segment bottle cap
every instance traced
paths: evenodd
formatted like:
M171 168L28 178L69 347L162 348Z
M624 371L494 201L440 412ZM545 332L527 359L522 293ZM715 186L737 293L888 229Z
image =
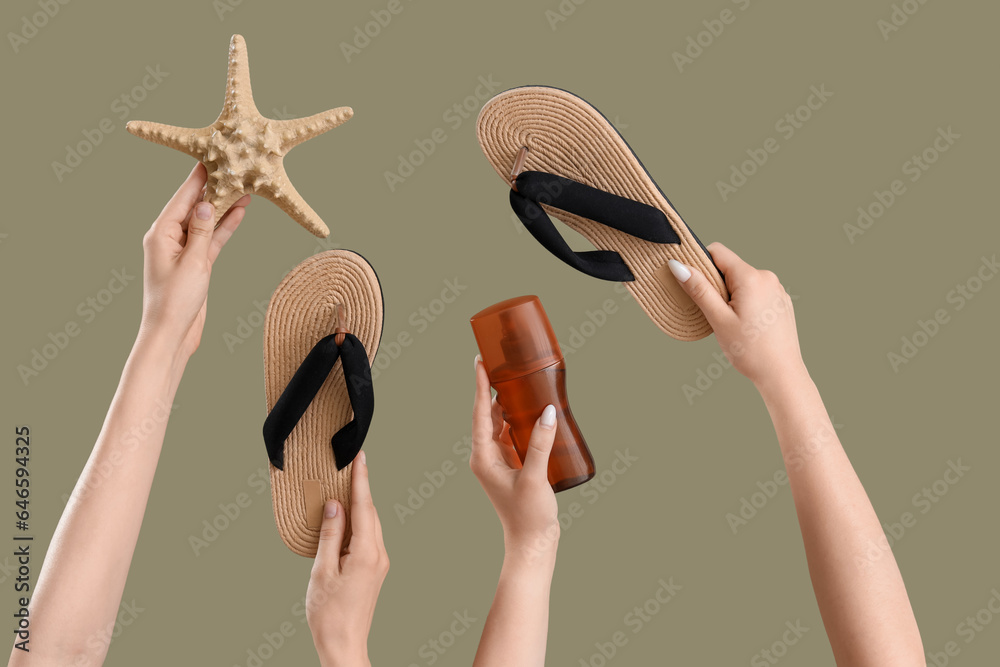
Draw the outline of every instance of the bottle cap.
M481 355L491 383L501 382L532 373L561 361L563 357L558 342L539 299L535 296L529 295L506 300L493 305L477 313L470 320Z

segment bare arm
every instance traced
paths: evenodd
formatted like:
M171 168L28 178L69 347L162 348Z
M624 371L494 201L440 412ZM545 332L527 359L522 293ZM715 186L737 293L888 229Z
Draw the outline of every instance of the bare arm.
M214 212L210 208L207 220L188 219L206 181L204 168L199 164L160 214L144 241L145 255L143 314L142 324L101 431L52 538L30 606L31 620L30 652L12 649L10 665L99 666L105 659L163 441L172 402L188 359L198 346L205 315L205 304L212 261L241 221L246 201L238 202L213 233Z
M833 428L815 384L806 373L760 389L773 421L784 460L800 526L814 590L838 665L849 666L923 665L923 650L919 632L900 573L873 508ZM875 558L870 557L872 544L880 545Z
M773 272L756 270L719 243L708 247L725 278L732 296L728 304L713 290L702 275L681 265L672 266L675 275L709 319L721 347L737 369L755 383L768 409L777 434L795 504L815 595L837 663L842 667L875 667L924 665L923 648L917 624L902 579L875 512L835 432L821 398L801 359L791 301ZM871 544L881 545L879 558L869 558Z
M35 665L100 665L104 661L145 508L179 374L170 348L161 341L137 341L127 362L118 389L97 442L71 496L51 542L30 607L32 628L29 654L16 649L12 653L11 665Z
M473 667L486 667L505 665L544 666L547 640L550 591L556 556L554 548L527 554L518 549L506 551L495 596L486 621Z
M497 403L491 400L489 380L478 356L475 363L477 384L473 418L473 448L470 465L497 511L504 531L505 556L495 597L486 621L473 667L540 667L544 665L547 640L550 591L560 531L557 516L558 506L547 477L548 460L555 436L555 411L551 406L546 409L533 430L523 469L511 444L501 437L503 426L502 412Z

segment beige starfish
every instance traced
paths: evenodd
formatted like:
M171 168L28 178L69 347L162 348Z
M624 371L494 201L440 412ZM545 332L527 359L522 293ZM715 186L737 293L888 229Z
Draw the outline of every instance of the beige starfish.
M342 124L354 116L351 107L339 107L309 117L289 120L276 120L263 117L256 108L252 95L246 44L241 34L231 38L225 101L219 117L213 124L200 129L184 128L143 121L129 121L125 127L132 135L187 153L204 163L208 174L205 199L216 207L216 224L232 204L246 194L258 194L272 201L296 221L316 236L327 237L330 232L329 228L293 187L283 167L283 156L295 146Z

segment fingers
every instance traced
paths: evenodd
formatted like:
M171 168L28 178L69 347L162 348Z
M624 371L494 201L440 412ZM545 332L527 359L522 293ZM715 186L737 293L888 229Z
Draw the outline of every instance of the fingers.
M374 543L377 556L377 565L380 569L381 576L384 578L387 574L389 569L389 560L383 537L381 521L378 515L377 509L375 509L375 539Z
M491 402L491 417L493 428L492 434L494 440L500 440L505 424L502 405L498 401L496 396L494 396Z
M717 291L715 287L701 272L672 259L668 263L671 272L682 287L704 314L710 325L715 329L721 328L736 316L729 304Z
M187 230L187 240L185 246L185 255L201 258L207 258L212 245L215 228L215 208L210 202L198 202L195 206Z
M548 405L543 411L533 429L530 437L523 467L522 474L542 479L547 479L548 462L556 434L556 411L554 405Z
M191 218L194 212L194 206L192 205L185 217L180 223L180 230L185 234L187 233L187 229ZM195 203L205 200L206 187L203 187Z
M316 557L313 569L328 574L336 574L340 572L340 558L346 526L346 517L342 506L335 500L329 500L324 507L324 513Z
M749 273L757 270L740 258L737 254L721 243L716 242L711 244L707 248L711 254L713 261L731 284Z
M157 219L174 224L179 223L183 220L194 205L201 199L207 179L207 173L204 165L199 161L182 184L164 207Z
M476 387L473 411L472 438L473 444L470 465L477 475L493 466L497 460L498 454L493 443L493 431L494 425L492 413L493 409L489 379L481 359L477 356L475 360Z
M500 433L496 441L499 445L501 455L508 468L512 470L520 470L523 466L512 440L509 423L503 422Z
M355 459L352 466L351 511L351 522L352 528L351 549L352 553L374 547L375 541L377 520L370 489L368 470L365 451L361 451Z
M377 510L373 504L375 523L374 521L375 531L375 546L382 554L386 553L381 522Z
M251 201L251 194L247 194L240 197L240 199L229 205L227 212L223 217L234 210L238 207L246 207ZM193 206L185 218L180 224L182 230L186 233L189 222L193 212ZM202 188L201 195L198 197L197 202L205 199L206 188ZM222 224L221 220L217 223L217 227Z
M225 214L214 232L208 254L209 261L214 263L219 254L239 226L245 215L245 210L244 206L249 202L249 194L239 201ZM247 203L241 204L245 199Z
M233 204L231 205L230 209L238 207L244 207L250 204L251 200L251 195L249 194L244 195Z
M522 464L515 449L510 433L510 425L505 421L503 408L495 395L492 401L491 417L493 421L493 440L498 446L502 458L509 468L513 470L517 470L522 468Z

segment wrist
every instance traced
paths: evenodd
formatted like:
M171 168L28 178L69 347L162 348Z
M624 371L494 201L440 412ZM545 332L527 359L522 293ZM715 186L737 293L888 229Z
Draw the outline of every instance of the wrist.
M148 326L144 320L141 325L132 349L132 357L166 364L175 376L179 376L183 371L190 356L184 349L179 338L169 335L160 328Z
M505 547L504 566L515 566L519 568L534 567L551 571L554 567L557 553L560 531L557 523L551 529L532 535L522 535L510 537L505 534Z
M755 378L753 381L756 388L766 403L779 399L788 392L797 392L812 384L812 380L805 365L800 359L793 363L782 367L776 367L760 378Z
M139 338L151 340L165 347L182 348L187 333L194 319L189 316L173 314L166 312L161 308L146 308L144 303L140 321Z
M358 650L348 650L341 646L335 649L321 650L318 651L321 667L372 667L365 646Z
M369 667L370 663L368 658L367 645L368 628L358 627L357 623L342 623L343 619L327 619L313 627L318 622L310 618L309 624L310 630L322 667Z

